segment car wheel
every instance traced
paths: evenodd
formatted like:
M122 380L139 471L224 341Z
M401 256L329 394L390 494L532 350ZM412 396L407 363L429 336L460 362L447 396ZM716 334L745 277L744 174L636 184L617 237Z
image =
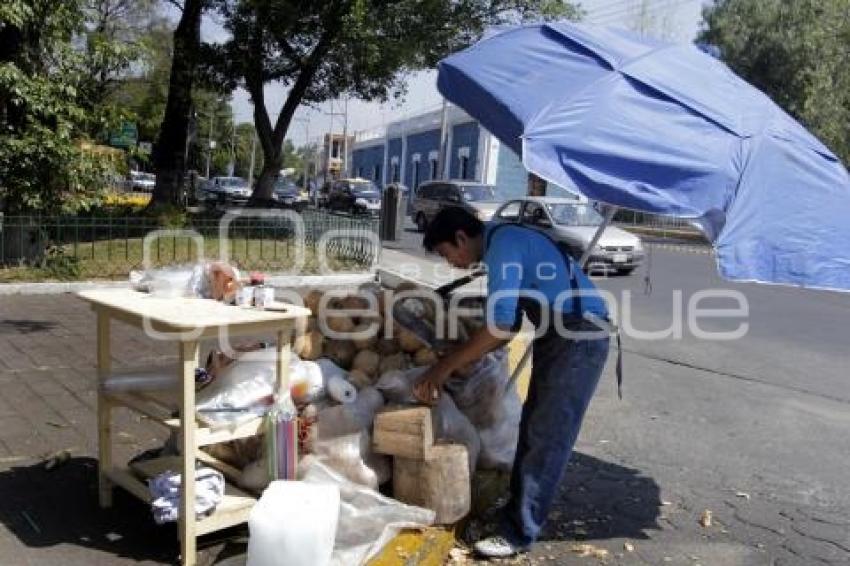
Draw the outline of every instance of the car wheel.
M416 223L417 227L420 232L425 232L427 228L428 224L427 219L423 213L419 212L416 217Z

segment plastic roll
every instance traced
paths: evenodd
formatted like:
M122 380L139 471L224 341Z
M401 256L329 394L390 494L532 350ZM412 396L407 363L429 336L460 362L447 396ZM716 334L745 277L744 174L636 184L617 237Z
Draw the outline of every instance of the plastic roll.
M333 376L328 379L327 386L327 393L333 400L343 404L353 403L357 398L357 389L350 383L341 377Z

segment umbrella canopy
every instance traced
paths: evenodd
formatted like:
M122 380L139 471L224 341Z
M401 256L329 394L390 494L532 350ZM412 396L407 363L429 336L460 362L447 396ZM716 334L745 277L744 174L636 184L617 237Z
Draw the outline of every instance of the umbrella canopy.
M850 176L834 154L762 93L735 75L721 62L692 45L675 45L640 37L625 31L562 22L505 28L490 34L474 45L441 61L437 86L445 98L459 106L520 155L526 168L548 181L580 191L589 198L629 209L693 219L714 243L720 274L727 278L850 291Z

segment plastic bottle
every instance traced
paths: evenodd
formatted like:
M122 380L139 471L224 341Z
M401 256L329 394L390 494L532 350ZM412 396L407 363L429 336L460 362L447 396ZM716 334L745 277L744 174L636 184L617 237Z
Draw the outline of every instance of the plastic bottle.
M271 480L296 480L298 453L298 431L297 410L288 391L276 394L274 404L267 414L266 419L266 438L269 469L269 476Z

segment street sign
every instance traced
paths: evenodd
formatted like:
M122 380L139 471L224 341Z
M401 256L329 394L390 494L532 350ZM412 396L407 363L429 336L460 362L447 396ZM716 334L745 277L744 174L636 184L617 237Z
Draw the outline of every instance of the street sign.
M140 152L149 154L152 153L152 142L139 142L138 144L138 148Z
M138 139L138 132L136 124L133 122L123 122L120 130L111 132L109 136L109 146L118 147L128 149L137 145Z

